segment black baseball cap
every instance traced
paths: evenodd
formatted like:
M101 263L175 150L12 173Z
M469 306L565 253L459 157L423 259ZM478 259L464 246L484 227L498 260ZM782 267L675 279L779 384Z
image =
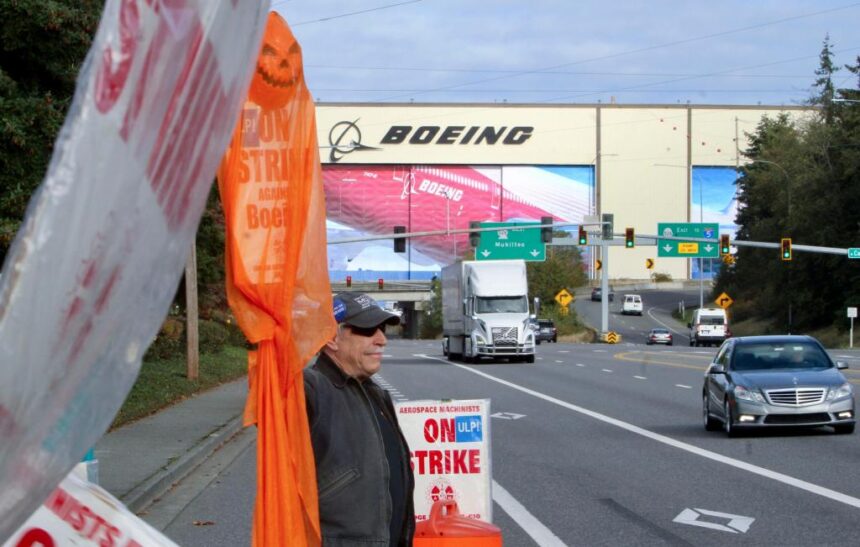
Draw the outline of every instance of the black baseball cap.
M339 324L344 324L362 328L372 328L383 324L396 325L400 324L400 319L396 314L390 313L382 309L375 300L366 294L354 292L343 292L334 296L333 303L333 311L335 318Z

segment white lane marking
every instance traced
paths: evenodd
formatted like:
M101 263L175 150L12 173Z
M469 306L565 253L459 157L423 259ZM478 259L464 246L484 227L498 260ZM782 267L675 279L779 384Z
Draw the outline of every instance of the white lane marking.
M497 378L491 375L460 364L450 363L439 358L425 355L415 355L427 359L441 361L535 397L568 409L666 445L766 478L812 493L855 508L860 508L860 499L822 486L740 460L722 455L672 438L599 413L555 398L508 381Z
M647 377L642 376L634 375L634 378L642 380L647 380Z
M558 350L558 353L570 353L570 350Z
M515 413L507 412L498 412L490 415L492 416L490 417L503 419L508 420L516 420L520 418L525 417L525 415Z
M597 350L593 350L594 353L605 353L608 351L606 350L599 349Z
M672 332L676 334L682 334L682 333L674 329L670 326L663 322L654 315L652 314L652 310L658 309L653 307L652 307L647 310L647 315L655 321Z
M384 352L382 356L385 358L389 358L392 357L392 354L386 354Z
M555 360L555 363L562 363L565 361L559 360Z
M675 384L676 387L687 389L692 389L692 387L687 385L681 384Z
M494 480L492 481L492 498L540 547L565 547L565 543L563 542L535 517L505 489Z
M612 373L613 371L609 369L604 369L606 368L602 369L602 371L608 373Z
M585 365L581 363L576 363L576 366L579 367L585 367Z

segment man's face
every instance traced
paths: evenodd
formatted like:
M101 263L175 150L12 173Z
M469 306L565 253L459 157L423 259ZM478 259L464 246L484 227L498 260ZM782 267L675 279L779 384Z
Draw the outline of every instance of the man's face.
M382 354L387 341L383 331L384 325L374 329L361 329L353 328L347 325L341 325L334 340L326 343L328 354L345 373L359 380L365 380L378 372L381 366Z

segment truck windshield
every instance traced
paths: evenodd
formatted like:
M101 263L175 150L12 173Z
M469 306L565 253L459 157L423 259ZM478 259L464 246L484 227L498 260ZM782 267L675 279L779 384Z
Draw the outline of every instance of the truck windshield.
M527 296L523 296L505 297L476 297L476 313L528 313L528 303Z

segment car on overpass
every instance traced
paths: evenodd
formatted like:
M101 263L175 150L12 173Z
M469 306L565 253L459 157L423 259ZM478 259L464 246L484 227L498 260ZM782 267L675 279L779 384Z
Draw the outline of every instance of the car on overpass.
M725 341L705 373L702 394L704 428L710 431L722 428L728 436L734 436L739 430L778 427L808 427L831 426L837 433L850 434L855 430L855 405L852 387L841 372L848 366L840 361L833 362L817 339L807 336L783 335L779 336L754 336L734 338Z

